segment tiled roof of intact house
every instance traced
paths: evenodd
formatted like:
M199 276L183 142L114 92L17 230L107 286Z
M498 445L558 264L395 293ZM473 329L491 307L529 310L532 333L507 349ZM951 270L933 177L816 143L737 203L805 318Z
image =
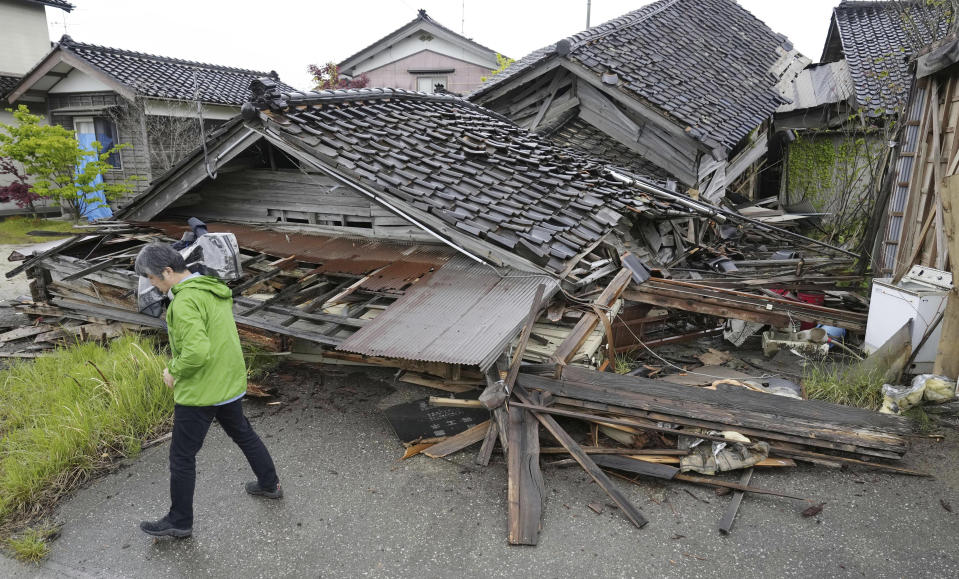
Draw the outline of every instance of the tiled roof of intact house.
M606 160L627 170L633 174L648 177L651 181L664 183L668 179L673 179L667 172L580 118L576 117L568 121L548 136L554 143L579 150L586 154L597 158Z
M834 9L830 35L838 34L843 55L847 61L854 84L858 104L866 109L867 113L874 115L895 113L907 99L911 78L908 66L910 53L908 37L896 9L892 7L890 2L844 2ZM825 54L823 60L832 60L840 56ZM830 43L827 38L827 51Z
M258 101L258 108L265 109L266 129L294 147L316 158L342 177L435 217L460 233L473 236L555 272L565 271L568 260L585 251L612 229L629 209L657 214L682 208L656 200L615 179L601 162L559 146L461 98L392 89L355 89L276 95Z
M65 35L59 42L59 47L78 56L117 81L134 89L141 96L178 100L195 100L194 72L197 80L199 98L202 102L229 105L241 105L252 97L249 86L254 79L275 74L271 73L214 65L77 42ZM280 83L281 90L294 91L293 87Z
M779 80L771 70L793 48L785 37L774 32L733 0L661 0L530 54L489 80L469 96L475 100L513 77L555 56L581 65L612 86L643 103L652 105L686 128L691 136L706 144L718 143L730 149L786 101L775 88Z
M67 12L71 11L76 7L72 4L64 0L25 0L34 4L39 4L52 7L61 9Z
M17 76L0 75L0 100L2 100L5 94L19 84L21 77Z

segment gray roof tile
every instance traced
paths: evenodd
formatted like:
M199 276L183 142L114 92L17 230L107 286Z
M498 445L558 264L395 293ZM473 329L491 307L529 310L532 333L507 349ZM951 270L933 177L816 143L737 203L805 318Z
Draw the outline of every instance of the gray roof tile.
M768 72L780 57L778 49L789 43L783 36L774 32L733 0L661 0L565 39L570 48L567 59L585 66L599 77L608 72L616 73L621 91L664 110L678 121L692 128L690 133L702 141L714 141L731 148L786 101L775 88L777 80ZM475 101L515 76L544 63L556 54L557 43L533 52L482 85L468 97ZM719 108L717 99L730 103Z
M645 194L609 178L604 163L558 145L541 136L523 130L502 117L459 98L391 89L355 89L291 95L282 109L276 110L268 102L258 101L257 107L272 111L264 115L280 135L308 127L320 134L319 138L331 148L340 171L370 187L406 199L465 233L519 253L546 267L554 266L582 251L617 224L623 216L612 208L623 208L622 198L635 205L655 206ZM352 119L352 124L381 122L399 134L427 134L430 138L422 159L410 160L406 143L367 132L342 128L344 119ZM310 147L291 134L290 141L301 147ZM307 122L303 125L290 119L291 115ZM349 156L354 161L346 165L341 158Z
M119 82L135 89L141 96L181 100L194 100L194 72L196 73L200 100L209 103L233 105L241 105L252 97L249 86L252 80L271 75L266 72L227 67L159 56L78 42L65 35L59 42L60 48L75 54ZM296 90L277 80L281 91L292 93Z

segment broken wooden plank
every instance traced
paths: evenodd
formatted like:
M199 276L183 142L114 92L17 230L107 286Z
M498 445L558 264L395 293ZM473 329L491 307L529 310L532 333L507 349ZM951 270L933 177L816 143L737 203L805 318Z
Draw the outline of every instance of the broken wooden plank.
M498 428L496 423L496 419L494 414L493 423L488 430L475 460L475 463L482 466L488 466L492 453L494 449L496 440L498 436Z
M458 451L484 439L492 423L487 420L453 436L449 437L425 450L423 453L432 458L441 458Z
M479 400L466 399L448 398L431 396L429 399L429 404L433 406L468 408L486 408Z
M569 335L560 345L552 357L556 361L558 369L568 363L579 350L583 343L599 323L599 319L595 312L586 312ZM594 304L601 308L609 308L619 297L627 287L632 278L631 272L625 268L620 270L600 295L594 300Z
M691 483L726 488L759 494L763 494L805 501L812 503L810 499L776 491L711 478L688 475L681 473L679 468L666 465L652 463L627 457L611 455L600 455L595 458L596 464L605 467L666 480L678 480Z
M533 414L540 422L561 444L604 491L610 496L630 522L638 528L642 528L648 522L641 512L630 502L597 465L556 421L553 417L545 413L533 412ZM529 395L521 385L517 384L513 391L523 403L531 404Z
M233 287L232 290L233 296L238 296L244 291L262 282L270 279L279 275L285 271L292 269L296 266L296 258L294 254L285 258L274 261L269 264L269 270L255 276L248 280Z
M55 327L45 324L42 324L34 326L28 326L19 328L0 334L0 342L4 343L42 334L53 330Z
M564 369L562 380L521 373L517 383L529 388L538 388L563 397L636 409L674 417L685 424L723 430L735 430L747 436L777 439L783 434L790 435L789 443L798 439L804 444L817 445L836 442L862 449L886 451L879 456L901 457L908 445L904 437L910 430L907 419L818 401L798 400L756 392L741 388L720 388L713 390L690 388L662 381L591 371L570 366Z
M424 375L410 372L405 372L399 380L404 382L428 387L446 391L457 394L468 392L475 390L476 386L472 384L458 384L436 378L432 378Z
M546 286L545 284L539 284L536 290L517 346L504 383L504 388L508 398L519 371L524 351L528 342L534 325L542 305L542 301Z
M730 532L745 494L743 490L734 491L732 499L724 515L718 525L719 531L724 535ZM745 486L749 484L753 473L753 468L748 468L743 473L740 479L739 483Z

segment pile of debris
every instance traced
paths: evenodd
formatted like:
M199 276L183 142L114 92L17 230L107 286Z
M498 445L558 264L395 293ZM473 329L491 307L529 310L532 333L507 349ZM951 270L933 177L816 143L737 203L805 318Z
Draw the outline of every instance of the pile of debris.
M231 231L239 241L242 276L230 283L234 293L236 321L245 340L310 361L385 365L405 369L404 380L463 396L436 401L439 405L490 409L489 421L469 420L439 436L408 440L407 458L421 452L441 458L482 440L478 461L486 465L498 440L509 465L510 542L536 544L542 510L541 454L567 453L597 481L632 523L641 526L647 521L606 475L624 477L649 476L789 497L786 493L748 486L752 467L793 465L796 460L831 466L855 464L910 474L909 470L873 461L903 457L909 424L906 418L754 391L733 380L715 380L711 388L697 388L655 379L604 372L621 352L722 332L721 319L734 318L756 326L786 327L805 321L863 330L866 314L796 300L743 283L738 289L655 276L666 270L648 267L631 252L618 256L600 249L582 258L578 280L561 282L542 276L478 274L468 260L443 246L295 235L240 225L209 224L208 231ZM32 299L18 307L40 318L35 325L0 335L5 356L34 356L50 345L82 339L107 339L127 329L161 330L163 319L140 312L132 260L145 243L190 235L181 223L101 223L85 234L13 254L24 262L9 274L29 273ZM782 278L782 268L824 268L834 266L825 260L807 265L802 258L787 257L752 266ZM591 444L578 444L556 418L581 420L591 425ZM420 307L431 313L459 311L453 324L424 318ZM746 469L739 484L707 476L735 469ZM828 295L835 304L859 303L835 288ZM540 425L560 445L540 448ZM447 331L466 334L470 343L443 338ZM459 288L457 309L447 304L450 288ZM682 319L667 314L663 307L690 313ZM599 433L619 444L602 446ZM793 282L767 282L787 289ZM410 325L410 311L423 326ZM398 340L396 326L408 339ZM473 349L457 353L458 344Z

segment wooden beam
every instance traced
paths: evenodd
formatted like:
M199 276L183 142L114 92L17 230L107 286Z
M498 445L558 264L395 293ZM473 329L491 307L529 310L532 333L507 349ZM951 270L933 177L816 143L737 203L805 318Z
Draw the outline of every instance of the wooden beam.
M460 433L450 437L437 444L432 446L424 451L423 453L432 458L442 458L463 449L484 439L491 426L491 422L487 420Z
M954 286L948 297L942 324L942 331L933 372L954 379L959 375L959 358L956 354L956 345L959 341L959 293ZM954 280L959 280L959 176L950 176L944 182L942 191L943 201L944 230L949 250L949 259Z
M542 308L542 301L545 290L545 284L539 284L535 292L534 297L527 315L524 327L506 378L504 382L505 386L505 393L509 396L518 374L524 353L537 318L539 313Z
M561 81L569 76L562 71L558 71L554 75L553 79L548 89L548 95L541 105L535 117L528 128L529 131L534 131L552 103L560 86Z
M744 491L740 490L734 491L732 499L724 515L717 526L719 530L723 535L728 534L731 530L740 506L745 495ZM749 484L754 470L753 468L748 468L742 473L739 483L745 486Z
M569 335L559 346L553 355L558 371L572 359L599 322L599 319L595 312L585 312ZM628 269L622 268L594 302L599 308L609 308L620 296L631 281L632 275Z
M630 502L597 465L556 421L551 415L533 412L534 416L561 444L593 479L612 499L630 522L638 528L642 528L648 522L641 512ZM531 404L529 394L518 384L513 393L524 403Z
M532 414L524 409L512 407L507 410L510 447L507 460L508 474L508 540L509 544L536 545L541 527L541 521L545 491L539 463L539 446L538 423Z

